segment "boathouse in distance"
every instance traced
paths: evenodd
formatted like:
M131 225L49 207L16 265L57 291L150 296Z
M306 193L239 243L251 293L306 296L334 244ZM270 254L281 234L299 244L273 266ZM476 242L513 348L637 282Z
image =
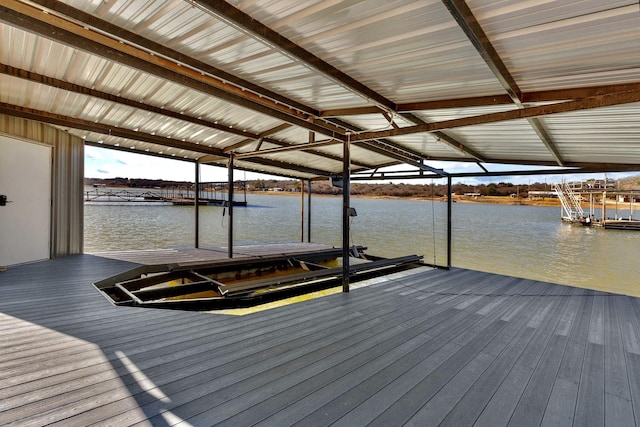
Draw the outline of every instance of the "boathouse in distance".
M411 425L529 425L640 425L640 300L635 297L456 268L451 265L451 196L449 200L447 263L391 273L385 268L357 285L350 281L360 268L349 263L350 183L356 180L433 178L447 182L468 176L562 173L640 171L640 7L637 0L552 0L541 2L482 0L253 1L175 0L3 0L0 4L0 317L0 425L152 425L156 426ZM139 290L116 281L135 269L152 274L159 263L177 271L198 263L228 263L318 249L307 235L287 246L235 247L231 203L227 245L216 251L200 247L197 236L191 249L92 255L83 253L84 147L94 146L192 162L197 186L202 164L226 167L231 194L236 171L252 171L301 180L307 188L320 179L343 187L342 223L341 269L335 273L342 292L243 314L141 308ZM112 277L132 304L108 301L95 286ZM447 172L447 160L472 164L467 174ZM198 229L198 196L193 226Z

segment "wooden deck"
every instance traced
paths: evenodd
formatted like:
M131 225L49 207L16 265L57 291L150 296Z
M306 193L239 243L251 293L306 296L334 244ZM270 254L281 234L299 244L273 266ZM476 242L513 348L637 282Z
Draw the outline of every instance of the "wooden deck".
M374 280L371 286L243 316L172 311L111 306L90 283L134 266L124 261L81 255L12 268L0 274L0 424L82 426L86 425L197 425L310 425L415 425L486 426L637 425L640 414L640 301L635 298L459 269L449 271L425 269Z

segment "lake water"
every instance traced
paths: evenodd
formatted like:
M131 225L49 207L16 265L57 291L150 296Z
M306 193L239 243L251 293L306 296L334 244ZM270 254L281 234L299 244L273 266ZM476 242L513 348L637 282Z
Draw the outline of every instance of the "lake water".
M528 206L455 203L453 209L452 266L583 287L640 295L640 232L609 230L569 225L560 221L560 208ZM358 215L352 218L350 243L367 247L370 254L391 257L413 254L423 255L426 262L446 264L446 203L425 201L351 198ZM194 245L194 209L189 206L104 206L86 205L85 210L85 252L190 247ZM234 245L291 242L300 242L300 197L290 196L251 194L247 196L248 207L234 207ZM341 243L341 197L312 197L311 241L340 247ZM227 246L228 217L222 207L204 206L200 208L200 246ZM620 210L619 215L627 216L628 212Z

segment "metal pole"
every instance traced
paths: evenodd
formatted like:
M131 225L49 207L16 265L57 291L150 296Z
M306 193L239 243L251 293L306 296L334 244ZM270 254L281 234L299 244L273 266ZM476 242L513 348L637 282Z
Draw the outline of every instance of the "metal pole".
M311 199L312 187L312 183L311 179L308 179L307 184L308 199L307 201L308 205L307 214L307 242L311 243Z
M194 200L195 222L195 240L194 245L196 249L199 248L199 197L200 175L200 165L196 160L195 165L195 189Z
M602 208L603 224L606 229L606 219L607 221L606 213L606 189L602 194Z
M301 242L304 242L304 216L305 218L304 209L304 182L301 178L300 182L301 196L301 219L300 217L301 223L300 236Z
M234 193L233 189L234 179L233 172L234 174L234 160L233 153L230 153L229 157L228 174L228 218L228 258L233 258L233 205Z
M448 193L447 202L447 268L451 268L451 259L452 247L451 243L452 237L452 179L449 175L447 178L447 195Z
M312 183L311 179L308 179L307 182L308 202L307 200L308 207L307 212L307 242L310 243L311 241L311 201ZM315 133L310 131L309 134L309 143L315 143Z
M349 133L347 139L343 145L343 195L342 218L342 262L343 266L342 273L342 286L344 294L349 292L349 275L350 271L349 266L349 228L350 186L350 135Z

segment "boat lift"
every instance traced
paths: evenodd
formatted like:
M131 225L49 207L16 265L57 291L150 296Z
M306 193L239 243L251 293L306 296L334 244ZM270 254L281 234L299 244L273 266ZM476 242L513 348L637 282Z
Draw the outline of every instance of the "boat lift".
M568 183L563 182L562 184L554 184L554 189L562 205L562 210L561 217L563 221L574 224L601 227L605 229L632 230L640 230L640 219L633 219L633 203L636 197L632 191L625 191L613 190L607 191L606 187L597 192L592 189L585 189L581 191L574 191ZM621 197L629 199L629 214L626 218L617 216L618 202ZM607 217L607 196L613 196L616 198L615 213L613 217ZM595 216L596 196L600 197L602 205L601 209L602 213L601 219ZM588 194L589 200L589 212L586 216L581 204L586 194Z

